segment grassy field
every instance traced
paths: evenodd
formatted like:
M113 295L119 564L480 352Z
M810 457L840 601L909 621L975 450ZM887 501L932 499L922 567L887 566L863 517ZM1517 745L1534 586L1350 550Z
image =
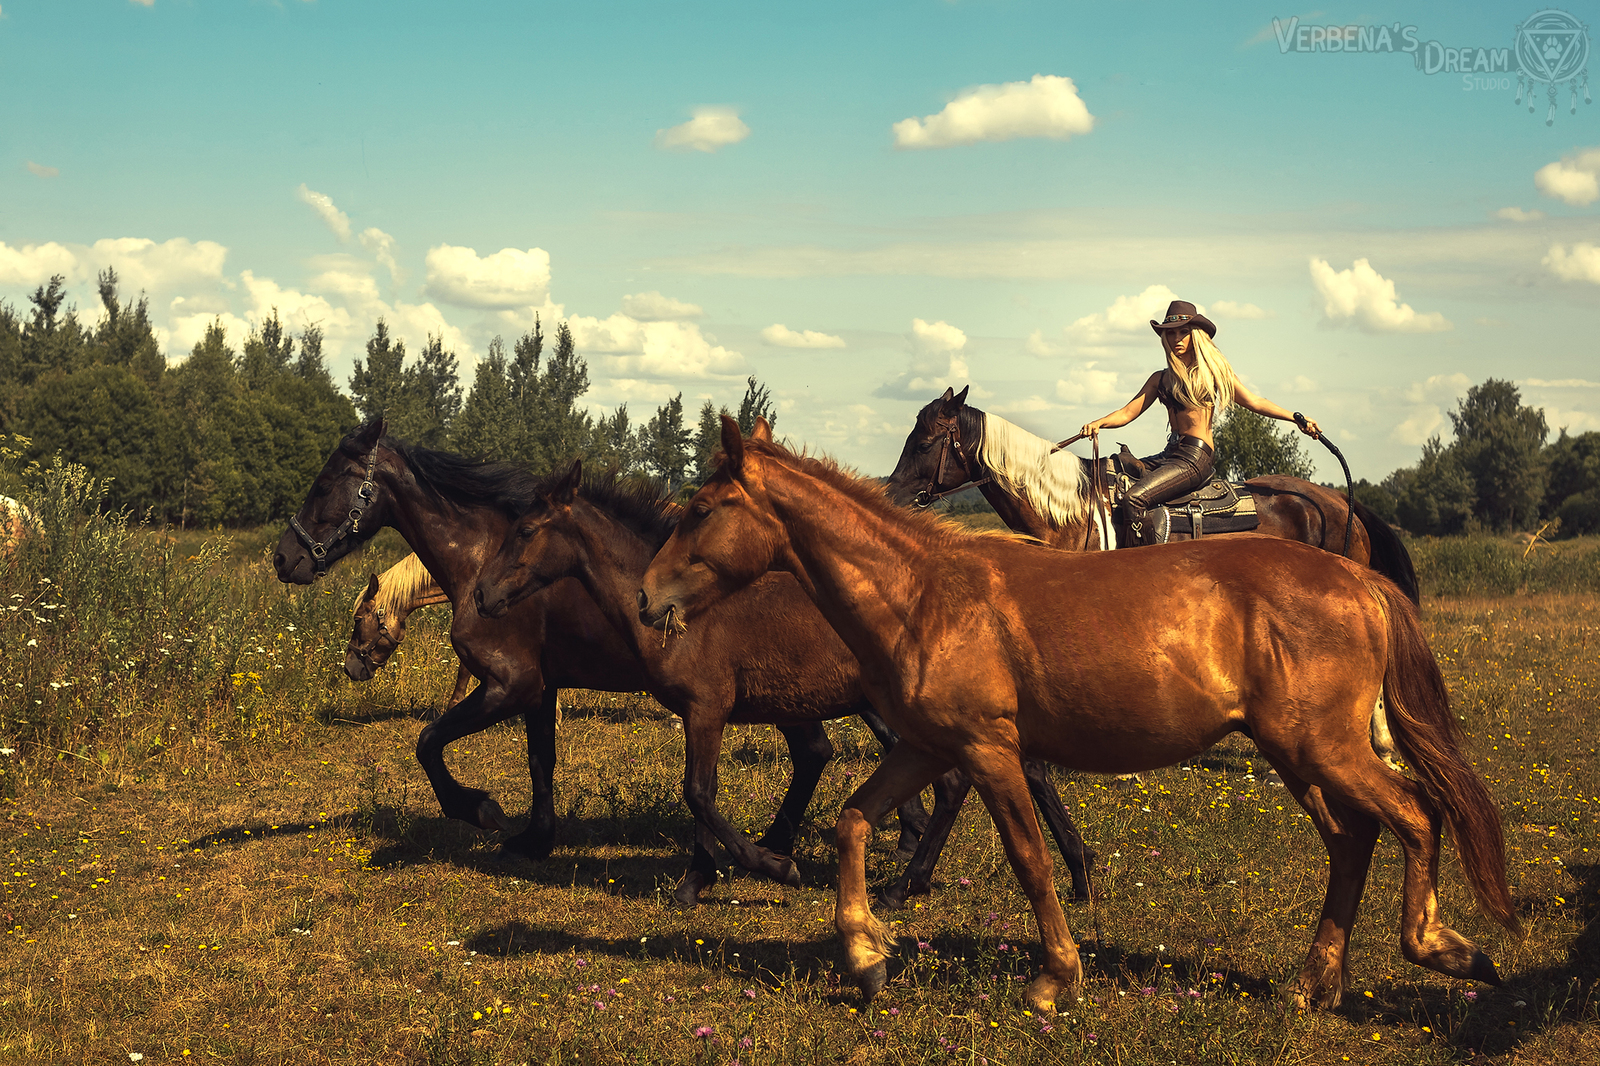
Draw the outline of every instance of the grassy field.
M1243 738L1137 782L1061 777L1064 792L1100 857L1097 904L1068 908L1089 969L1083 1000L1051 1019L1028 1015L1018 996L1040 950L1029 912L981 806L964 811L931 896L896 916L900 945L888 990L866 1010L840 979L832 926L832 822L844 797L876 765L876 742L855 722L830 727L841 756L828 769L799 848L801 890L735 876L693 911L672 906L668 890L685 867L691 824L679 799L683 735L648 699L573 692L565 697L557 781L562 846L543 864L502 863L492 839L444 819L411 755L421 710L439 705L455 674L444 612L417 615L404 650L374 683L353 686L340 673L349 604L360 582L403 550L390 535L317 588L287 591L273 581L261 555L276 530L220 543L125 532L119 548L167 575L140 585L158 605L117 630L118 597L62 570L6 570L0 621L0 845L6 852L0 973L0 1062L472 1063L613 1062L1571 1063L1600 1061L1600 942L1600 781L1594 758L1600 643L1593 592L1430 598L1424 616L1481 769L1504 810L1512 887L1529 932L1512 941L1476 914L1449 850L1442 877L1444 918L1490 950L1507 982L1496 991L1438 977L1405 963L1398 950L1398 850L1384 834L1353 943L1351 998L1335 1013L1287 1008L1274 989L1299 969L1322 898L1325 860L1313 830ZM788 773L775 730L732 729L721 766L724 810L754 833L769 821ZM528 789L520 724L457 743L448 754L457 776L525 809ZM880 883L897 871L892 828L881 830L868 871Z

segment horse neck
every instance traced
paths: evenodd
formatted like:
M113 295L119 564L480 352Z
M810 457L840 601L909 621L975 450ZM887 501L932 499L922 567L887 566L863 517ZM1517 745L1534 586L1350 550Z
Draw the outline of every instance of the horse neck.
M901 522L831 487L810 473L770 464L764 485L772 508L786 529L796 574L827 621L862 662L891 672L907 619L930 589L917 564L929 557L928 535L910 520Z
M644 574L660 545L632 528L604 508L580 497L572 508L574 535L581 545L583 561L574 574L611 625L629 641L635 653L643 657L660 650L659 642L641 639L648 631L639 621L636 597Z
M424 491L402 459L398 461L399 474L384 463L375 474L390 499L390 525L401 534L451 604L459 604L468 595L483 565L500 544L511 522L499 509L487 506L457 506L436 498Z
M997 480L990 480L978 489L1008 528L1033 537L1058 550L1084 550L1091 540L1088 517L1055 525L1027 498L1006 488ZM961 410L963 438L980 443L990 417L980 409L968 407ZM969 460L975 479L993 474L983 464L978 454L982 447L975 447Z

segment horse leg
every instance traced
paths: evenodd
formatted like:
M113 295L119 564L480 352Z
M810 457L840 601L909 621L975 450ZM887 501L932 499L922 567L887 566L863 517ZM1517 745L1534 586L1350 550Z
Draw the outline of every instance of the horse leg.
M902 860L909 860L917 853L919 841L928 830L929 816L920 794L907 799L897 810L901 834L895 855ZM857 707L857 713L868 726L886 754L898 741L898 736L867 702ZM938 850L933 853L937 859Z
M471 684L474 679L472 674L465 664L459 664L457 676L453 691L447 699L445 706L446 711L460 703L464 699Z
M887 984L886 961L891 945L887 927L871 913L866 883L865 854L874 824L951 767L949 761L901 742L890 750L878 768L844 804L836 829L839 870L835 924L845 950L848 969L857 980L867 1001Z
M1011 865L1035 913L1045 958L1043 971L1024 991L1024 1000L1036 1011L1054 1012L1057 999L1064 993L1074 996L1082 981L1081 961L1055 890L1051 857L1036 817L1017 746L992 743L969 747L963 754L963 768L981 795L1000 834Z
M1088 873L1097 854L1086 846L1062 800L1050 782L1048 765L1044 760L1031 759L1024 762L1024 774L1037 807L1055 840L1072 879L1074 900L1087 901L1092 893Z
M547 857L555 845L556 823L553 799L553 779L556 760L555 727L559 691L553 684L544 688L538 711L530 710L525 716L531 795L529 822L522 831L506 839L502 844L502 850L538 861Z
M510 831L511 825L500 806L486 791L466 788L454 779L444 762L443 753L446 746L458 739L481 732L520 713L524 703L513 698L499 682L484 681L467 698L421 730L416 744L416 758L432 784L442 812L447 817L463 820L486 831Z
M756 874L797 888L800 883L799 870L790 857L758 847L728 821L717 806L717 763L726 722L726 709L691 706L685 715L686 755L685 800L697 822L708 829L740 866Z
M962 806L971 788L971 783L959 770L951 769L933 781L935 799L934 808L916 850L899 879L879 893L879 901L891 909L902 909L910 895L927 895L931 889L931 876Z
M1321 789L1312 787L1277 760L1270 760L1284 782L1286 788L1307 813L1323 841L1329 856L1329 882L1317 930L1301 973L1285 991L1286 996L1302 1009L1312 1006L1327 1009L1337 1008L1348 985L1348 944L1369 870L1371 858L1379 833L1379 822L1327 797Z
M821 722L809 722L803 724L778 726L788 743L792 767L791 779L773 824L753 846L785 855L792 855L794 839L825 768L836 752Z

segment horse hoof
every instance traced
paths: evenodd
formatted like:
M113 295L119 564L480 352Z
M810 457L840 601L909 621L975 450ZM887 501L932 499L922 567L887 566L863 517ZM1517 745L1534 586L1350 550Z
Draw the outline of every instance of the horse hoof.
M491 832L510 832L513 828L513 824L509 820L498 803L493 798L485 798L478 805L475 812L475 823L481 829Z
M860 988L864 1002L869 1002L887 985L887 969L885 961L881 960L857 975L857 981Z
M892 885L880 891L877 898L883 907L890 910L902 910L906 905L908 893L904 885Z
M792 888L799 888L802 884L801 876L797 866L792 860L786 860L783 871L777 880L781 883Z
M1472 960L1470 975L1472 979L1498 988L1502 983L1496 967L1492 960L1480 950L1475 952Z
M710 881L696 871L690 870L673 892L673 899L679 904L686 907L694 907L699 904L701 894L709 887Z

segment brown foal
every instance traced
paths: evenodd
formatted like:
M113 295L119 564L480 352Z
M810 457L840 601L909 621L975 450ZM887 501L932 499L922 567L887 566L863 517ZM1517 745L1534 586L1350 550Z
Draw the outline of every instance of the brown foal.
M1330 881L1318 929L1290 994L1303 1005L1335 1006L1347 987L1347 944L1380 826L1392 830L1404 851L1401 945L1408 960L1448 975L1499 983L1492 960L1438 917L1437 872L1441 824L1449 820L1468 881L1487 916L1515 930L1498 808L1462 755L1447 691L1411 603L1393 582L1328 552L1271 538L1228 538L1128 552L1083 554L1052 551L1022 537L972 535L893 506L879 486L773 444L764 422L747 442L728 418L723 419L724 465L690 502L687 514L644 575L639 597L642 622L694 625L697 612L774 569L793 573L861 663L862 685L902 741L844 807L837 829L840 867L836 923L852 971L869 997L887 981L888 932L867 905L864 860L869 828L902 799L954 765L971 777L994 820L1038 923L1045 964L1025 994L1032 1007L1048 1010L1081 984L1081 963L1054 889L1050 862L1022 777L1022 758L1034 755L1079 770L1107 773L1152 769L1190 758L1233 731L1249 734L1318 828L1329 854ZM1415 779L1389 769L1373 750L1370 735L1374 713L1382 713ZM1128 612L1122 599L1133 588L1161 589L1163 611Z

